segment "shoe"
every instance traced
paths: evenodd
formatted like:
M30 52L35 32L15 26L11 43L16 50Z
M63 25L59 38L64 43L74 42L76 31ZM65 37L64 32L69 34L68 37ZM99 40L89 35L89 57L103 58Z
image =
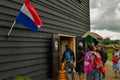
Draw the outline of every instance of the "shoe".
M103 80L105 78L104 74L103 76Z
M104 73L102 78L105 79L105 75Z
M114 78L118 78L116 75Z

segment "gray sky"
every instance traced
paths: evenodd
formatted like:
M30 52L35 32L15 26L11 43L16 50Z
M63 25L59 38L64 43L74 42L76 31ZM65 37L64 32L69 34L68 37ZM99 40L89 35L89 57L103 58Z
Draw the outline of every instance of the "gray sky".
M105 38L106 37L110 37L112 39L120 39L120 37L117 35L120 35L120 0L90 0L90 11L91 27L91 31L94 32L98 33Z

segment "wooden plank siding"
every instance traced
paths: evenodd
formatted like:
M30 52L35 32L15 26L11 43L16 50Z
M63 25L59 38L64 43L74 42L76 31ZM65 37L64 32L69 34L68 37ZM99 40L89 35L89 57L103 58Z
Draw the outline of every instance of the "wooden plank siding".
M24 1L25 0L0 0L0 80L13 80L13 78L17 75L27 76L32 78L32 80L45 80L52 76L50 75L52 67L51 65L52 47L52 35L56 33L57 34L63 34L77 36L81 36L85 33L90 30L90 26L89 7L89 0L82 0L82 3L79 3L78 0L30 0L32 5L33 5L40 16L42 20L43 24L43 26L36 32L32 32L30 31L20 24L16 23L9 37L6 37L8 32L20 9Z
M0 36L0 80L5 79L11 77L13 79L12 77L16 76L14 75L19 75L28 76L34 79L35 78L39 77L45 74L46 74L46 77L44 78L48 78L47 73L51 73L50 72L51 65L50 67L51 61L50 57L51 55L51 41L52 35L50 34L38 32L40 33L36 33L39 34L37 38L37 36L36 34L36 38L34 33L34 36L29 36L32 35L30 31L24 31L26 35L22 36L20 33L20 36L12 36L7 39L6 38L5 36ZM22 33L23 33L23 30L19 31L17 32ZM45 37L42 37L43 35ZM3 28L2 30L4 30ZM39 37L40 35L41 37ZM37 76L38 75L40 76Z

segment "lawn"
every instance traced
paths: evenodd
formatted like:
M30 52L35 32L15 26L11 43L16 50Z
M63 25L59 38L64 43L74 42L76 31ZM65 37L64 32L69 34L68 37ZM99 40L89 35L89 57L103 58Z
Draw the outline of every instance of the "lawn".
M112 57L112 53L109 52L108 55L108 61L111 61Z
M112 46L106 46L106 49L108 53L108 61L111 61L112 57L113 50Z

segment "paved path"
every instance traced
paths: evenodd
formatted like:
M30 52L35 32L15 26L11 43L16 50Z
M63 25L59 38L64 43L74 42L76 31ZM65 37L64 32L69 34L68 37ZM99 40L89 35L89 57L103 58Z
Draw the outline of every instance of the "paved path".
M120 74L118 74L118 78L113 77L116 75L114 75L114 71L112 71L112 62L107 62L106 65L106 78L102 80L120 80ZM77 74L75 74L75 78L77 78L74 80L79 80Z
M118 78L115 78L115 75L113 70L112 69L112 62L107 62L106 65L106 79L104 80L120 80L120 74L118 74Z

